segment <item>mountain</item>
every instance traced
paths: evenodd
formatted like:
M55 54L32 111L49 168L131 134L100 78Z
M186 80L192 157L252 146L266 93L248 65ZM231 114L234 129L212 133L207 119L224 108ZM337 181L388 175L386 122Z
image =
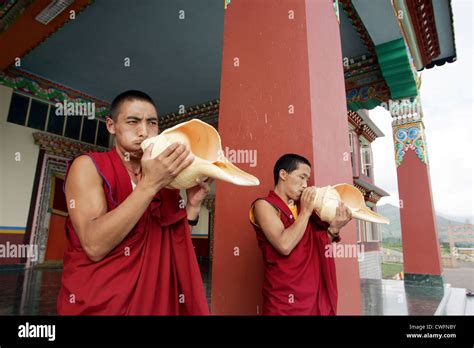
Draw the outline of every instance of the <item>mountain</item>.
M383 241L397 243L397 241L401 244L401 232L400 215L399 208L390 204L385 204L377 207L377 212L389 219L391 223L388 225L379 224L379 231L381 232ZM461 217L457 221L442 214L436 213L436 221L437 225L438 235L441 241L447 240L447 231L450 224L454 226L463 225L463 222L459 222L466 220Z

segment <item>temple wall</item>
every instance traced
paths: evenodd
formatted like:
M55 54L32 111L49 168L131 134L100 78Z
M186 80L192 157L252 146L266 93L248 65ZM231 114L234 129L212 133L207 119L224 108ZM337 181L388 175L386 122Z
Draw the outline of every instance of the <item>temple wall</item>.
M35 130L22 126L7 122L7 118L13 89L0 85L0 244L4 245L8 242L14 244L22 244L27 222L38 156L39 148L34 142L32 134ZM9 259L4 257L0 257L0 264L13 263L17 263L19 259ZM18 155L20 160L15 160Z

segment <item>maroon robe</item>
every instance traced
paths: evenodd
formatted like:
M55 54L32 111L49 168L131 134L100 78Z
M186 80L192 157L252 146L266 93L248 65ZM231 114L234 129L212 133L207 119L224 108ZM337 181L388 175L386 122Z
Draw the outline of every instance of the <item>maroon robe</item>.
M264 265L263 302L262 315L335 315L337 311L337 293L336 272L334 258L325 256L327 248L332 244L326 231L329 225L323 221L313 212L303 236L297 245L288 256L280 254L271 244L258 226L253 225L257 235L258 244L262 251ZM279 210L282 223L286 229L294 223L295 219L288 206L274 191L270 191L268 196L263 199Z
M143 215L125 239L118 245L103 259L98 262L91 261L82 247L69 217L65 220L68 245L64 255L64 268L62 276L62 284L57 303L58 315L207 315L209 312L199 268L191 239L186 210L183 206L178 190L161 189L155 196ZM95 152L85 154L92 159L103 180L103 185L109 212L125 200L132 192L131 180L127 171L114 147L111 151L103 153Z

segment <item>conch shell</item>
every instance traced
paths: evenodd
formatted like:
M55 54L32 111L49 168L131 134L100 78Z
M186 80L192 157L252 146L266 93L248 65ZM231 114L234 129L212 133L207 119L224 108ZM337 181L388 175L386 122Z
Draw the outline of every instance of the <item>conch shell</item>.
M365 201L363 195L357 188L352 185L346 184L339 184L332 186L328 186L320 188L316 188L317 191L314 203L315 210L321 219L322 220L329 223L334 220L336 213L337 204L341 201L351 210L353 218L376 223L387 224L391 223L388 219L372 211L365 205Z
M162 132L160 135L147 139L141 143L141 147L144 151L151 143L154 143L151 155L151 159L162 153L166 148L174 142L180 142L188 145L190 151L194 156L194 161L175 178L167 187L174 189L186 189L197 185L196 179L204 180L210 177L242 186L255 186L260 184L259 179L243 171L232 164L223 154L220 136L215 128L200 120L196 119L179 124Z

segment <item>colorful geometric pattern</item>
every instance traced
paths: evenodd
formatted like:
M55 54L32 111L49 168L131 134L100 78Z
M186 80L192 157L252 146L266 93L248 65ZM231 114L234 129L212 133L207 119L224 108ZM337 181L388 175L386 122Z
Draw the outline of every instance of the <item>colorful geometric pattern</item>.
M344 63L344 75L347 103L350 110L356 111L361 108L369 110L374 108L382 103L390 101L390 92L382 74L375 55L369 54L365 54L360 56L350 58L349 61Z
M410 150L415 151L416 155L423 163L428 164L428 161L426 145L424 134L423 126L421 122L416 123L412 123L400 126L394 129L395 151L396 163L397 167L400 166L406 153Z
M93 102L95 105L95 117L105 119L109 112L109 103L97 99L79 92L58 85L46 80L16 69L8 69L4 71L0 71L0 83L6 86L30 95L35 96L43 100L54 103L62 102L65 100L76 103Z
M179 111L170 113L159 117L159 128L160 132L166 129L174 126L178 124L192 119L197 118L217 128L219 108L220 104L220 100L216 99L203 104L199 104L187 107L184 112L180 113Z
M390 97L388 88L385 82L383 80L374 84L363 86L359 88L353 88L349 90L346 90L346 99L349 109L356 111L362 108L369 110L374 108L384 102L388 101Z
M35 132L32 134L34 139L34 143L47 153L53 155L71 159L85 152L93 151L102 152L108 151L108 149L104 147L89 144L78 141L71 139L59 136L50 133L40 132Z

